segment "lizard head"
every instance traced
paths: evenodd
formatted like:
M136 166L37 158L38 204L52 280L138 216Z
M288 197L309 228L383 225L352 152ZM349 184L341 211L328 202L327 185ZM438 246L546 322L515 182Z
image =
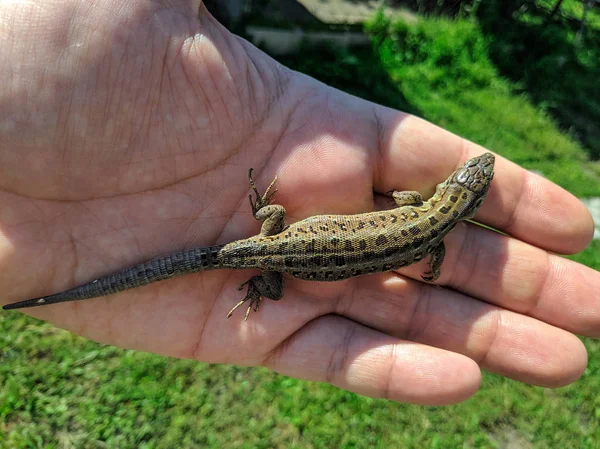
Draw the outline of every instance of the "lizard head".
M468 218L472 218L481 205L486 196L491 184L494 173L494 166L495 158L493 154L489 153L485 153L467 161L464 165L453 173L446 182L446 186L453 186L453 189L457 189L457 196L460 195L466 200L463 204L465 207L461 215L463 219Z
M484 198L488 191L494 174L494 165L495 159L494 155L488 152L469 160L451 176L449 182L457 184L474 193L476 197Z

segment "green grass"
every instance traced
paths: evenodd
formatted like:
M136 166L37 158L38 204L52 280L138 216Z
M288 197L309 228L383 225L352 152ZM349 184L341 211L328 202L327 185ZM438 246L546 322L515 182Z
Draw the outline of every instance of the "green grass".
M600 240L594 240L584 251L578 254L573 256L569 256L569 258L585 265L593 268L599 271L600 267Z
M528 386L486 373L480 393L465 403L449 407L418 407L365 398L324 385L287 378L265 370L211 365L172 359L98 345L14 312L0 314L0 449L41 448L182 448L195 447L258 448L489 448L500 447L545 448L595 448L600 437L600 342L585 338L591 362L582 379L569 387L551 390ZM586 150L571 136L560 131L546 112L532 103L519 86L501 76L488 52L490 43L475 22L425 19L413 26L386 23L381 18L371 24L375 49L343 50L324 47L306 49L282 62L356 95L423 116L547 176L580 196L599 195L598 167L586 159ZM596 269L600 268L600 242L594 242L589 249L573 258Z
M198 447L255 448L326 448L337 447L360 448L463 448L498 447L501 442L517 440L532 448L593 448L600 437L600 344L591 340L586 342L592 356L583 380L569 387L553 391L532 387L491 375L485 375L482 390L472 399L460 405L436 408L412 406L365 398L324 385L291 379L265 370L201 364L101 346L17 314L3 314L0 318L0 432L0 448L175 448Z

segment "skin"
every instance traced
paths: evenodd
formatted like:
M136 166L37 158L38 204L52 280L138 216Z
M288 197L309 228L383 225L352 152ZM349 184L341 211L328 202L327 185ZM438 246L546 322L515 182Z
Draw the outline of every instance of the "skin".
M421 191L427 197L456 167L485 149L417 118L357 99L285 68L218 24L197 1L36 1L3 2L0 6L0 195L0 302L4 304L59 291L153 257L196 246L222 243L256 234L260 228L248 206L247 169L253 166L256 182L263 190L277 173L279 178L276 202L286 207L290 223L315 214L351 214L390 206L380 194L392 189ZM260 311L245 323L240 315L225 321L226 312L241 298L236 288L252 271L215 271L174 279L110 297L25 310L29 314L96 341L123 347L209 362L264 366L298 378L328 382L363 395L419 404L447 404L462 401L477 392L482 369L535 385L558 387L577 380L587 364L585 348L575 335L600 336L600 275L595 271L550 253L573 253L581 250L591 241L593 223L584 206L565 190L497 156L494 183L476 219L511 236L498 234L463 222L446 239L447 254L438 287L420 282L426 260L405 270L325 284L288 279L282 302L263 301Z

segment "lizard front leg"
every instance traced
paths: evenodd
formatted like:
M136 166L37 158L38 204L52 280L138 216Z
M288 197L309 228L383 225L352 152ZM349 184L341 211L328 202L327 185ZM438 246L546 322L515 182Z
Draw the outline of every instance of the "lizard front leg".
M268 236L278 234L286 228L285 218L286 212L283 206L269 204L277 191L277 189L272 190L277 180L276 176L262 196L256 186L252 177L252 168L249 171L249 183L257 198L253 201L252 195L248 195L253 215L256 219L262 222L261 230L259 235L264 236ZM254 276L239 286L237 290L242 290L244 286L248 286L247 295L231 309L227 316L229 319L234 311L247 301L250 301L245 317L246 321L252 308L257 312L259 307L260 301L264 297L274 300L280 300L283 294L283 277L282 273L273 271L267 271L258 276Z
M428 282L432 282L438 279L441 273L441 266L443 262L446 252L445 247L443 240L439 245L432 250L430 259L428 263L430 270L422 275L423 280Z
M411 205L414 206L419 206L423 203L423 199L420 193L416 191L389 191L393 194L391 196L398 207L407 206Z

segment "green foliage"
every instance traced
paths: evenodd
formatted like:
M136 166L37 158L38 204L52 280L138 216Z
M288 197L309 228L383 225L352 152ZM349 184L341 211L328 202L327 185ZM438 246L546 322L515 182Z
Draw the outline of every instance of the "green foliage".
M590 9L584 29L581 24L583 9L581 1L565 0L561 6L561 13L548 22L549 12L556 2L549 0L528 1L526 7L518 7L509 16L498 13L504 6L504 0L495 0L481 3L478 13L479 21L485 33L490 36L490 56L503 75L518 83L533 102L548 111L558 122L563 129L571 132L584 144L592 158L600 159L600 58L600 9Z
M400 80L403 86L415 83L420 84L427 83L428 87L437 90L443 90L449 93L459 92L469 89L478 89L489 87L498 76L487 55L487 43L478 28L473 23L465 21L452 22L448 20L434 18L425 20L420 20L412 26L400 21L393 23L387 22L381 15L379 20L373 23L369 27L383 64L387 68L394 79Z
M594 196L600 194L599 164L588 164L583 150L571 137L560 132L544 111L533 106L525 94L514 94L515 86L499 76L488 54L489 43L476 23L468 20L451 20L443 18L421 18L416 24L408 25L403 22L391 22L380 14L366 26L372 34L374 47L379 55L382 64L405 99L428 120L501 154L529 169L536 170L578 196Z
M369 48L359 47L347 49L323 43L323 44L303 44L297 53L278 57L279 62L300 72L312 75L327 84L354 95L376 103L408 112L417 114L418 112L412 105L408 103L395 84L391 82L389 74L385 70L377 56Z

